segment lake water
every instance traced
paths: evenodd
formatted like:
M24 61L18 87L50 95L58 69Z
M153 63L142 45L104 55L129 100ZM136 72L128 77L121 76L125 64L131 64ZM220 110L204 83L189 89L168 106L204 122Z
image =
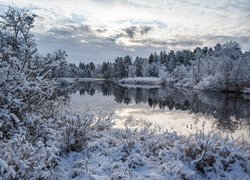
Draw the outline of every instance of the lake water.
M228 94L216 92L211 92L195 91L191 89L187 89L170 87L141 87L126 87L110 82L81 82L73 88L65 90L63 93L70 99L72 107L76 109L84 109L89 105L93 111L104 111L115 112L119 118L116 122L116 127L140 128L150 124L156 128L162 130L174 131L178 134L185 135L193 134L199 131L207 133L213 131L219 131L224 134L250 142L250 95Z

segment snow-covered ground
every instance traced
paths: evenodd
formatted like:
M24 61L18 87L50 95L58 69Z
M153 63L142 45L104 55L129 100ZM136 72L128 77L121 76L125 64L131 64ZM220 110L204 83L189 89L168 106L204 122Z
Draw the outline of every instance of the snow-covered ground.
M79 82L84 81L105 81L105 79L95 78L75 78L75 80Z
M119 83L124 84L142 85L161 85L162 82L160 78L156 77L137 77L133 78L126 78L119 80Z
M63 81L70 83L78 82L85 81L103 81L106 79L94 78L57 78L57 81L60 81L58 82Z
M73 113L70 111L65 111L60 114L54 119L45 120L37 119L31 132L37 132L37 138L30 135L29 129L21 131L14 135L12 139L2 143L0 147L0 176L4 179L115 179L224 179L248 179L250 174L250 149L249 144L242 142L238 142L229 137L223 137L218 133L215 132L206 134L199 132L189 136L181 136L174 132L161 132L156 128L147 123L141 129L119 128L114 128L113 123L116 118L108 113L92 114L91 112Z
M179 136L174 133L167 133L158 134L146 129L138 131L116 129L93 132L92 137L81 152L71 152L62 156L55 170L56 177L60 179L247 179L249 178L250 169L249 145L247 150L247 146L242 144L238 147L237 143L229 139L224 139L218 134L205 135L203 134L196 134L189 137Z
M146 89L157 88L161 88L161 84L137 84L123 83L119 83L120 86L130 88L141 88Z

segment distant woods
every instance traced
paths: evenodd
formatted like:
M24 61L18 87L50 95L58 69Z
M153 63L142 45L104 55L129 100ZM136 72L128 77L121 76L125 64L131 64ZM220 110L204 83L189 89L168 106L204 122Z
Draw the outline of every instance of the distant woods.
M82 61L78 66L74 64L68 64L62 67L54 76L60 77L83 78L93 78L116 79L116 80L129 77L159 77L166 84L175 84L179 86L190 87L198 89L220 91L248 92L250 87L250 52L242 52L239 43L230 41L222 45L218 43L215 47L211 48L207 47L200 48L199 46L192 51L190 50L171 51L167 52L162 50L159 54L155 53L150 54L148 58L136 57L134 59L128 55L124 57L118 57L113 61L108 61L101 64L94 64L93 62L85 64Z

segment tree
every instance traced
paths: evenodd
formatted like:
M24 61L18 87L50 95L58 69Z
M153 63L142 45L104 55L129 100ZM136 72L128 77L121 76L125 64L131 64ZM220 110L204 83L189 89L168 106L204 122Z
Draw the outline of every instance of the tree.
M150 64L154 62L154 55L151 53L148 58L148 63Z
M171 50L168 55L168 64L167 62L166 66L169 72L172 72L176 66L176 56L174 51L172 50Z
M142 65L142 76L144 77L148 77L149 73L149 63L146 61L144 61Z
M135 65L131 65L129 66L128 77L136 77L136 66Z
M161 51L160 54L160 63L162 64L166 64L167 62L167 55L165 51Z
M6 13L0 17L0 28L2 37L1 40L0 52L2 55L0 61L0 65L1 69L0 74L1 79L0 84L0 108L5 110L7 114L11 113L21 119L24 118L25 111L30 111L41 106L41 102L47 100L49 103L49 99L53 96L53 88L55 87L50 84L53 83L52 79L54 78L53 73L55 70L66 62L66 53L60 50L52 54L48 54L47 56L43 57L38 54L36 48L36 44L30 31L33 26L35 15L30 15L26 10L17 11L10 7Z
M137 56L135 60L134 64L136 68L136 75L137 77L141 77L142 75L142 67L144 61L146 61L142 58Z
M105 79L109 79L112 78L112 70L111 63L109 62L103 62L102 69L103 78Z
M149 64L148 69L148 75L152 77L158 77L159 75L159 66L156 62L152 62L154 63Z
M55 100L56 95L55 90L54 73L60 66L65 64L66 60L66 53L60 50L42 57L36 50L36 44L31 33L30 33L33 26L35 15L30 15L28 11L22 10L18 11L10 7L4 15L0 16L0 108L0 161L1 167L0 176L5 179L28 179L33 178L38 179L42 177L46 179L49 175L48 170L52 169L56 161L56 155L60 152L58 142L53 140L59 137L53 136L53 133L59 135L59 131L55 127L55 116L58 111L59 99Z
M131 57L128 55L123 58L123 64L125 69L124 73L126 74L123 76L128 77L129 75L129 66L132 65Z
M31 69L30 70L29 72L34 69L31 66L32 62L32 58L37 51L36 45L33 39L33 35L29 33L32 27L33 29L34 18L35 20L36 15L32 14L32 15L28 14L28 11L24 10L18 11L11 7L10 6L8 10L4 15L0 16L0 21L1 33L2 37L0 41L1 41L1 49L0 51L3 57L3 60L8 61L15 57L19 60L19 64L15 64L17 69L21 71L22 73L27 68ZM6 48L10 49L8 50L10 51L6 51ZM28 73L27 70L26 73Z
M123 64L123 59L122 57L118 57L115 59L114 68L114 77L118 79L120 79L126 77L127 73L125 69L124 62Z

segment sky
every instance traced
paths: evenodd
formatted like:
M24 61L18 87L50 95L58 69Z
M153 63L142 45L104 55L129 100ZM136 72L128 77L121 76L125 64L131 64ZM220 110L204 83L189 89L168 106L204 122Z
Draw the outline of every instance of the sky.
M153 52L167 51L172 50L193 49L196 47L213 47L218 43L222 44L228 41L237 41L241 46L243 51L250 51L250 0L0 0L0 14L3 14L7 9L9 5L18 8L24 8L37 15L35 26L33 33L38 45L39 51L43 54L60 49L65 50L68 55L68 60L75 63L84 62L91 62L100 63L104 61L112 61L118 56L122 56L129 55L133 57L139 56L146 57Z

